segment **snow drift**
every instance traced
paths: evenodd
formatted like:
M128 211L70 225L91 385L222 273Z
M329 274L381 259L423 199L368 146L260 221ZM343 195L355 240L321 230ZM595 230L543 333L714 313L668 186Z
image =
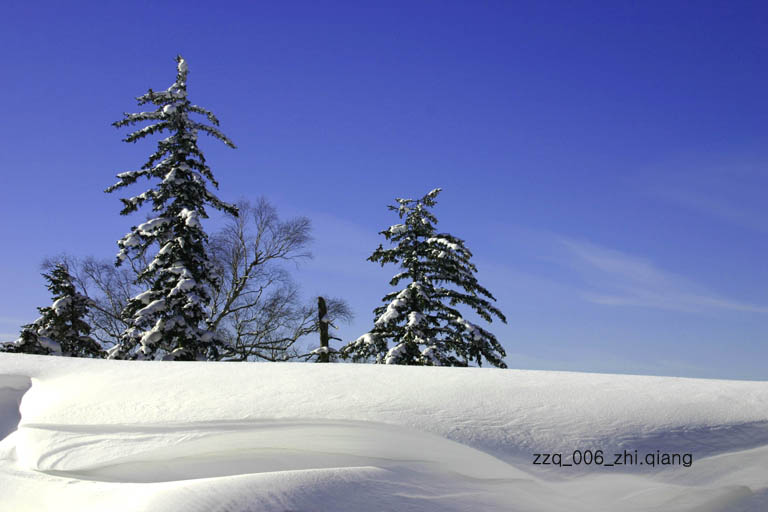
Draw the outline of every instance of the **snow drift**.
M0 353L0 459L0 510L17 511L284 511L437 510L518 511L760 511L768 509L768 382L754 382L469 368L395 367L377 365L104 361ZM660 463L663 454L689 454L689 465ZM610 466L615 454L638 454L636 462ZM545 454L562 454L561 465L542 464ZM606 465L585 464L599 449Z

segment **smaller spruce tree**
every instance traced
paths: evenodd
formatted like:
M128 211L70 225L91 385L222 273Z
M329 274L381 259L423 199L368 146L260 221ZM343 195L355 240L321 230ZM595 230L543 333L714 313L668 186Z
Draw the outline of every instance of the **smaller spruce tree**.
M472 362L482 365L483 358L497 367L506 368L503 358L506 353L492 333L467 320L455 306L463 304L471 308L481 318L489 322L495 317L506 323L504 315L489 301L496 301L489 291L480 285L474 275L477 270L471 260L472 254L465 246L464 241L446 233L436 233L437 218L428 210L436 204L435 198L441 192L438 187L420 199L397 199L397 205L390 205L388 209L396 211L404 223L394 225L379 233L396 246L386 250L381 244L367 260L382 264L391 263L399 264L402 270L389 281L392 287L407 281L406 286L383 297L385 304L374 309L375 320L373 329L341 349L341 356L355 360L372 360L377 363L413 365L467 366Z
M48 282L48 288L53 295L53 302L51 306L37 309L41 315L35 322L23 326L18 340L4 346L2 350L8 352L76 357L104 357L104 352L99 343L90 337L91 328L84 319L88 312L89 298L77 293L68 270L64 264L58 263L49 274L42 274Z

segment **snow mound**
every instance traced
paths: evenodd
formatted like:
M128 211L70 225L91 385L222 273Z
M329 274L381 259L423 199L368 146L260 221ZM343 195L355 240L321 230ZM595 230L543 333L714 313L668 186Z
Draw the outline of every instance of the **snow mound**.
M17 429L20 419L19 407L22 397L31 386L31 378L21 375L4 374L0 373L0 440Z
M13 510L272 511L446 510L511 511L764 511L768 503L768 383L638 376L466 368L428 368L375 365L108 361L0 353L0 404L5 438L0 444L0 493ZM615 453L690 454L691 465L640 464L559 466L534 464L535 454L562 453L562 462L575 463L574 451L602 451L608 463Z
M409 463L436 468L474 478L528 478L527 474L487 454L440 437L391 425L360 422L311 420L280 421L264 421L154 426L70 427L24 428L17 440L18 463L34 470L84 479L120 482L157 482L245 474L332 468L373 466L384 468ZM29 449L47 445L48 450Z

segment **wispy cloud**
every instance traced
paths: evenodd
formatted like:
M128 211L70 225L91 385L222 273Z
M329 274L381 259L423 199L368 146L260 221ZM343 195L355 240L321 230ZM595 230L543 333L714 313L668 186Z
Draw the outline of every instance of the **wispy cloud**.
M655 189L653 193L658 197L691 210L728 221L744 227L756 230L764 233L768 232L768 217L764 214L745 207L711 193L668 187Z
M589 290L582 293L585 299L596 304L612 305L637 306L688 312L704 312L714 310L726 310L763 313L768 313L768 306L758 305L723 297L684 277L661 269L648 260L585 242L568 239L561 239L562 244L570 255L577 268L581 270L588 282Z
M666 202L691 211L764 233L768 232L768 211L765 207L764 192L768 179L768 157L762 147L752 152L743 149L738 152L724 155L706 154L683 155L670 161L657 163L641 172L634 185L636 190Z

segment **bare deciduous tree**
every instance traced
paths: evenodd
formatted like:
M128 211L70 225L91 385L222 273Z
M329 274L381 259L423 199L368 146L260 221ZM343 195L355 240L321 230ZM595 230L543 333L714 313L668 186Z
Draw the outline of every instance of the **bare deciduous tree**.
M297 289L284 265L291 262L295 264L312 256L309 251L311 225L309 219L301 217L285 221L279 219L274 208L263 198L255 204L241 202L237 205L241 215L231 219L226 227L210 240L212 258L219 282L213 297L210 321L213 328L225 333L233 348L226 358L236 360L260 359L272 361L282 361L304 357L296 343L303 337L318 332L319 326L316 318L316 305L302 305ZM351 313L346 303L340 300L333 300L328 315L341 320L351 319Z
M230 216L222 230L210 237L208 246L215 279L208 320L211 329L223 335L232 348L223 354L223 359L237 361L254 360L283 361L308 357L298 344L300 339L318 332L317 307L314 300L303 303L286 265L292 263L296 265L312 256L309 250L311 222L303 216L282 222L271 204L262 197L255 204L245 201L238 203L239 217ZM116 268L112 262L87 258L79 261L66 255L45 261L44 268L51 268L59 261L66 261L72 270L76 287L93 302L88 319L93 329L93 336L107 347L114 345L127 326L122 317L122 312L129 299L138 293L134 270L125 266ZM346 302L339 299L327 299L328 319L348 321L353 316Z

